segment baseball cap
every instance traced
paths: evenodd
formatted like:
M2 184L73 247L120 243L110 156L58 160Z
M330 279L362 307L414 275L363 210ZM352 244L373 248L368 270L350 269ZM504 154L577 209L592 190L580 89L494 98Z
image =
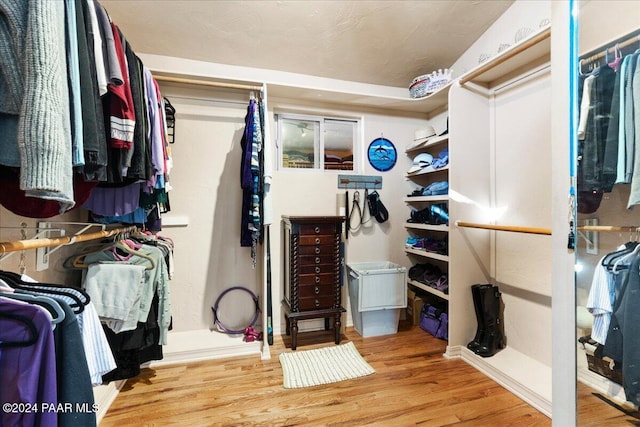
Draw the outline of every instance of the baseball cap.
M413 160L413 164L408 172L410 174L418 172L427 167L431 165L433 161L433 156L427 153L421 153L416 156Z

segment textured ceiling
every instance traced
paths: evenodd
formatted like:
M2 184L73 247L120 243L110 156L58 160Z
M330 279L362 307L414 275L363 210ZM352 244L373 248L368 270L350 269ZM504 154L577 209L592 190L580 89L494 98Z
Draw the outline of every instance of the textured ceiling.
M136 52L185 58L216 63L269 69L351 81L401 87L408 87L414 77L441 68L447 68L512 4L514 0L496 1L451 0L395 1L240 1L192 0L173 1L99 0L119 27Z

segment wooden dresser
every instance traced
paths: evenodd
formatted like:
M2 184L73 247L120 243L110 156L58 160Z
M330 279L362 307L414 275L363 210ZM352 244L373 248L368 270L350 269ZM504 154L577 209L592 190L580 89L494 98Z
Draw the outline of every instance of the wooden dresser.
M283 305L286 322L286 333L292 337L291 349L295 350L297 346L298 320L325 318L325 330L329 330L330 318L334 319L333 324L336 344L340 343L341 315L345 310L341 304L341 273L342 263L341 244L342 228L346 217L340 216L283 216L284 248L284 294Z

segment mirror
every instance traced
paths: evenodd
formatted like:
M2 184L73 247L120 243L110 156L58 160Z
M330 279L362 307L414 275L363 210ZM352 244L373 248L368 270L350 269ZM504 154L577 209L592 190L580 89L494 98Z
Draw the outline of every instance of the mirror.
M640 421L636 406L640 401L640 386L637 390L633 383L640 380L640 370L636 373L632 365L640 359L640 336L637 323L633 321L634 312L640 313L633 300L636 281L640 296L640 280L629 280L639 276L640 241L640 169L640 116L638 112L627 114L634 105L640 105L640 99L634 100L633 84L637 84L636 92L640 97L640 69L635 72L638 57L635 52L640 50L640 8L636 2L584 0L578 2L578 74L574 106L578 117L575 144L577 154L576 253L576 315L578 416L577 425L637 425ZM632 76L629 87L619 88L625 80L625 72Z

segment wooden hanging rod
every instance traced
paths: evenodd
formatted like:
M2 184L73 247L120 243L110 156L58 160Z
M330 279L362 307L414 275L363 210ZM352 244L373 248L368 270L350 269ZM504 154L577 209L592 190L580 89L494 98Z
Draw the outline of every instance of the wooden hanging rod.
M620 49L622 49L636 43L640 45L640 30L637 30L607 43L599 48L590 51L580 56L580 64L593 62L600 59L613 50L614 54L616 46Z
M456 226L461 227L484 229L500 231L504 231L534 234L547 235L551 235L551 230L544 228L527 227L517 226L506 226L487 224L476 223L460 221L456 221Z
M551 31L549 27L543 31L523 42L514 46L513 48L506 51L502 54L496 57L496 59L488 61L485 65L480 67L466 75L460 77L459 82L461 86L492 69L533 46L551 37Z
M158 81L189 84L213 87L227 88L234 89L254 91L261 91L263 86L250 85L231 83L220 82L186 78L167 76L159 75L155 75L154 78Z
M640 227L636 226L597 226L591 225L593 226L578 226L577 229L583 231L588 231L609 232L636 232L640 231Z
M91 233L82 234L55 238L42 238L3 242L0 242L0 253L14 252L29 249L33 249L58 246L100 239L115 236L124 233L130 233L136 231L136 226L130 226L128 227L123 227Z

